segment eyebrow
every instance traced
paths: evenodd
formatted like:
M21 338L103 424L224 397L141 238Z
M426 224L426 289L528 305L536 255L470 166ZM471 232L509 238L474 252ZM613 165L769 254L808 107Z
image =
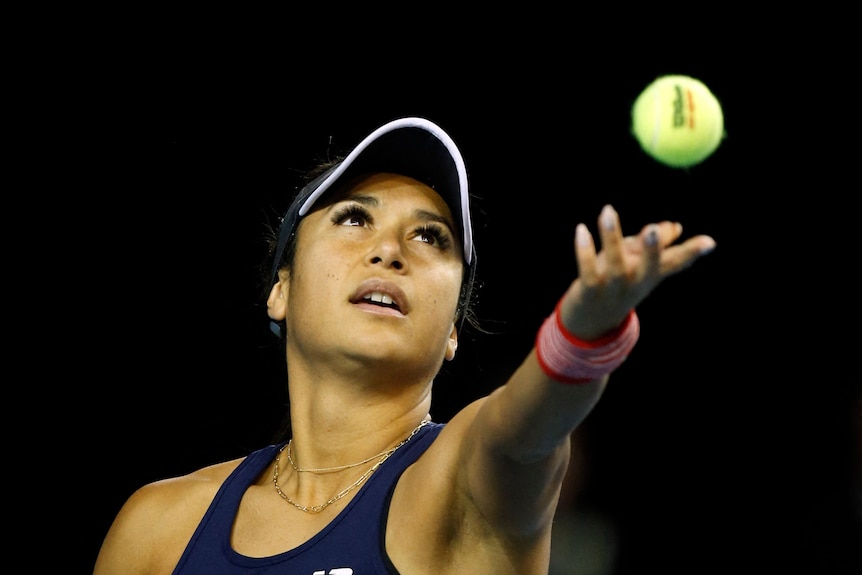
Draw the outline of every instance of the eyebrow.
M449 228L452 233L454 233L453 222L447 218L436 213L420 209L415 212L418 219L428 222L437 222Z
M350 195L345 197L340 200L336 201L333 205L343 202L355 201L356 202L368 206L379 207L380 203L379 199L377 197L368 195L360 194Z

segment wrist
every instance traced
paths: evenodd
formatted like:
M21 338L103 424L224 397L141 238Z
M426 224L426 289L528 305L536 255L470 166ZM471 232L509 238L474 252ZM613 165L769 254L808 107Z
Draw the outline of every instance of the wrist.
M536 354L540 367L551 378L561 383L580 384L598 379L616 370L625 360L633 348L639 337L639 320L633 308L621 324L613 330L594 340L582 340L567 330L563 324L559 302L553 312L544 322L540 328L536 338Z

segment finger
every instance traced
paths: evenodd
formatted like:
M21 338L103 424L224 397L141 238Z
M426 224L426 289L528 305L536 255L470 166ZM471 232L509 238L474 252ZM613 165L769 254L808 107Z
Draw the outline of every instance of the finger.
M590 285L594 285L596 281L596 263L597 259L594 242L593 238L585 224L579 223L576 228L575 239L575 251L578 268L578 273L581 280Z
M678 222L667 221L663 221L654 225L658 226L658 236L659 244L662 248L668 246L675 242L681 235L683 230L682 224Z
M661 227L657 224L649 224L643 228L639 238L642 249L643 257L641 261L642 273L643 277L655 277L660 274L662 250L665 244L661 232Z
M625 236L624 243L626 253L637 255L643 254L645 250L647 234L655 232L656 241L655 245L660 249L669 246L679 238L682 232L682 225L676 222L666 221L650 224L643 227L637 236Z
M678 245L665 248L661 253L660 274L663 276L668 276L674 274L687 268L700 258L712 252L716 246L716 242L712 237L705 235L700 235L691 238Z
M607 272L613 277L617 277L625 273L624 240L621 231L619 216L612 206L608 204L603 207L599 217L599 226L603 251L608 267Z

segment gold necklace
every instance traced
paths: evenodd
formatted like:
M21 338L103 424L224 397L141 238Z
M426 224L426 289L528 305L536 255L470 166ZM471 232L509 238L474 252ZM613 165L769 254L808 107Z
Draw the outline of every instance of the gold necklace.
M300 473L325 474L332 473L359 466L381 457L385 455L389 455L395 451L397 447L389 449L356 463L334 467L320 468L308 468L302 469L297 466L292 457L291 447L292 443L292 438L286 446L287 450L287 458L294 470Z
M310 506L304 506L293 501L283 492L278 483L279 467L280 456L283 450L290 445L292 440L278 450L275 459L272 479L276 491L281 498L303 512L315 514L320 512L331 504L341 499L361 484L394 453L413 438L421 428L431 421L425 419L410 433L408 437L394 447L357 463L331 468L309 469L301 469L297 467L291 458L288 448L288 458L297 472L326 473L352 468L371 461L377 458L381 458L374 465L360 476L356 481L322 504Z

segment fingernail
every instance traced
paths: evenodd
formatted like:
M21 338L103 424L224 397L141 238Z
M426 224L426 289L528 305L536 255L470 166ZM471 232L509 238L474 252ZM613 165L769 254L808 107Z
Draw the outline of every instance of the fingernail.
M576 242L579 247L588 247L590 244L590 235L588 230L585 224L579 223L576 227Z
M646 245L651 247L658 244L658 226L655 224L650 224L648 227L645 242Z
M609 231L615 229L615 214L613 209L610 205L606 205L602 210L600 217L601 224L604 229Z

